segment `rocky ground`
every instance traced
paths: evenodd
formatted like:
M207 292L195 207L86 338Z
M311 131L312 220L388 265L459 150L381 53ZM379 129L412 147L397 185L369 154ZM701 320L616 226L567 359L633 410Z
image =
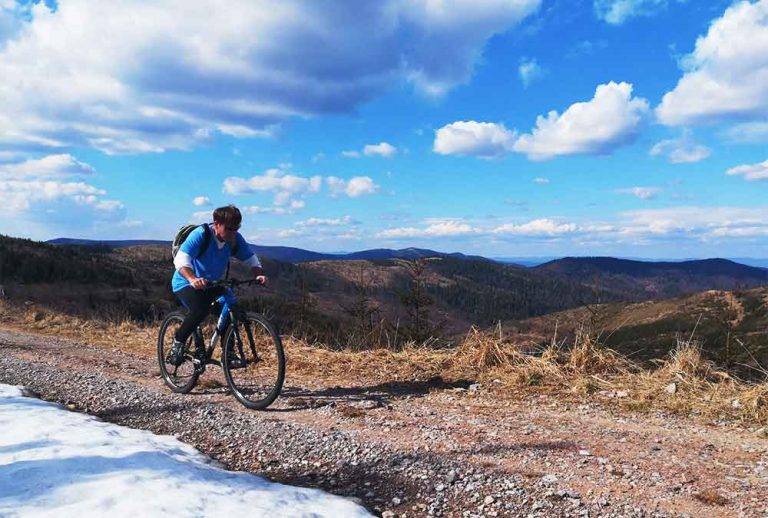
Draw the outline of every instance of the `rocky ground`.
M322 383L311 377L288 377L283 397L268 412L247 411L226 393L220 372L207 372L200 389L188 395L174 395L163 385L154 359L72 341L0 330L0 382L25 386L40 397L118 424L176 436L233 469L250 471L279 482L315 487L359 500L375 514L391 516L768 516L768 441L762 431L723 422L707 422L655 414L619 415L597 406L565 402L549 396L519 399L469 380L451 383L440 380L376 384Z

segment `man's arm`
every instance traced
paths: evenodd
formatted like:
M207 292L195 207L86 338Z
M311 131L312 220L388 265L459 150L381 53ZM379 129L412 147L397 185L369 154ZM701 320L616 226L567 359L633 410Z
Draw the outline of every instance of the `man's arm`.
M201 277L197 277L192 269L188 266L183 266L178 270L183 277L188 280L191 286L195 289L201 289L205 288L207 284L207 280Z
M255 254L242 236L239 234L235 237L238 242L238 253L235 257L250 267L254 277L258 280L261 285L266 284L267 278L257 255ZM250 255L245 255L250 251Z

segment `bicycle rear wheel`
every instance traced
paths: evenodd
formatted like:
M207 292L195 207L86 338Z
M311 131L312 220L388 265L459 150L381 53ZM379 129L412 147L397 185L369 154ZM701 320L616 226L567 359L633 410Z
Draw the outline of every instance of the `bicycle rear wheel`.
M199 373L193 362L194 333L188 338L182 363L176 367L168 360L173 345L175 332L181 325L185 316L183 312L175 312L168 315L161 325L160 331L158 336L157 351L161 375L165 383L174 393L189 393L198 381Z
M237 319L237 326L230 325L224 339L222 365L227 382L236 398L246 407L252 409L265 409L280 395L285 375L285 358L280 337L269 322L263 316L253 313L246 313Z

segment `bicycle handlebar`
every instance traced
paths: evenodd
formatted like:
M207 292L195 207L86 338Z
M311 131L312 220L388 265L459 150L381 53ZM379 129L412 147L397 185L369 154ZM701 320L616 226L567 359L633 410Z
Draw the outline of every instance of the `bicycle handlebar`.
M226 280L221 280L209 282L206 287L208 288L224 286L225 287L233 288L238 286L255 284L261 286L265 285L256 279L238 280L240 279L224 279Z

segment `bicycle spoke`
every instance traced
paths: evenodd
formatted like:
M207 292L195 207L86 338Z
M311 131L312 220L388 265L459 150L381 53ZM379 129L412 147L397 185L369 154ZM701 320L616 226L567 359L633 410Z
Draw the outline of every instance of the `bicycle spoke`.
M229 333L226 345L229 355L225 373L236 397L244 404L252 408L263 408L272 402L281 389L284 373L284 361L279 337L265 324L252 317L238 321L237 327Z
M188 341L183 355L181 364L175 366L170 360L171 353L173 346L173 338L180 325L183 320L183 314L176 313L169 316L162 324L160 334L158 338L158 360L160 364L160 371L165 382L170 388L176 392L187 392L193 388L197 380L198 373L196 372L195 365L189 352L192 347L192 336Z

